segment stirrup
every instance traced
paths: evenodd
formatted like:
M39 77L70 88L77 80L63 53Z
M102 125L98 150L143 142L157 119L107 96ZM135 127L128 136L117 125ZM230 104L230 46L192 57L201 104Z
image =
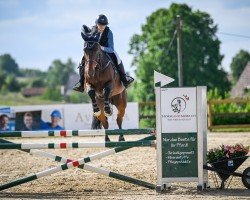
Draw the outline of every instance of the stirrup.
M128 88L130 84L134 81L134 78L131 77L127 75L126 74L125 79L126 80L122 81L125 88Z
M84 92L84 88L80 82L78 82L78 84L77 82L73 88L73 90L77 91L78 92L82 92L83 93Z
M134 78L130 76L126 75L126 79L129 84L131 84L134 80Z

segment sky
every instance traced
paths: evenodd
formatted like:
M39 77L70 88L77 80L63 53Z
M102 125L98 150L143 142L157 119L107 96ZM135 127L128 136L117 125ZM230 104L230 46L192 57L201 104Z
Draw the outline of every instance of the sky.
M250 1L244 0L178 0L174 1L164 0L0 0L0 55L7 53L10 54L21 68L33 68L45 71L55 59L59 59L65 63L69 57L76 63L79 63L83 53L83 41L80 35L81 27L84 24L90 26L94 25L94 21L99 14L105 14L109 20L109 25L114 35L114 41L115 49L123 61L126 70L133 74L133 68L131 68L132 55L128 54L130 40L133 35L141 33L141 27L146 21L146 17L159 8L168 8L173 3L185 3L193 9L193 11L198 10L208 13L214 19L214 23L218 25L218 38L222 42L220 51L224 56L222 67L229 72L232 59L242 48L250 53ZM242 35L244 37L238 37L226 34Z

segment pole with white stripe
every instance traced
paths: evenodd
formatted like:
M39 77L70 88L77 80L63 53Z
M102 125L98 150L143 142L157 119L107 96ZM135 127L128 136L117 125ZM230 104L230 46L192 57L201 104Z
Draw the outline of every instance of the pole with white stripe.
M1 132L0 137L16 137L31 138L50 137L70 137L77 136L82 137L97 136L116 135L131 135L148 134L152 133L153 129L120 129L108 130L102 129L98 129L96 130L63 130L39 131L11 131Z
M78 148L96 148L115 147L137 147L148 146L152 146L153 142L151 141L123 141L121 142L101 142L97 143L89 142L82 142L62 143L0 143L0 149L59 149Z
M26 177L21 178L2 185L0 185L0 191L6 189L25 183L41 178L45 176L51 175L58 172L69 169L74 167L78 167L83 168L85 163L87 163L97 159L102 158L106 156L112 155L131 148L133 147L115 147L117 148L110 149L93 155L83 158L76 160L60 165L59 166L48 169L45 170ZM156 139L155 136L149 136L140 140L138 141L150 140L154 140Z
M104 175L110 177L123 181L131 183L137 185L145 187L151 189L155 189L155 185L151 183L141 180L124 175L114 172L99 168L86 164L82 165L77 167L88 171L89 171ZM31 150L30 153L31 154L53 159L55 161L64 163L68 163L73 161L74 160L70 159L52 154L52 153L45 152L40 150Z

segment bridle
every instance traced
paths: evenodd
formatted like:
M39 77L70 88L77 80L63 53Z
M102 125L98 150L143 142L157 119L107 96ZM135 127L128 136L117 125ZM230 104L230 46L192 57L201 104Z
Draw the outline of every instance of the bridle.
M112 63L110 59L104 67L103 67L100 61L101 53L100 51L98 54L98 61L94 59L87 59L85 62L85 68L87 64L91 62L94 62L96 65L95 69L99 71L103 71L104 70L108 67L110 63ZM95 43L94 42L91 46L89 43L85 43L88 44L84 46L87 46L83 48L93 49L91 48L93 47Z

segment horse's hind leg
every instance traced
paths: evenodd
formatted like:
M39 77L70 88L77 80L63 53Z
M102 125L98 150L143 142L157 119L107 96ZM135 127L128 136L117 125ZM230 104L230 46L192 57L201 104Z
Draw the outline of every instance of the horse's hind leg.
M126 96L126 90L125 90L119 95L115 96L115 99L114 97L113 101L116 106L118 111L116 122L117 120L117 124L120 130L121 128L122 130L122 126L123 118L125 114L125 110L127 105ZM119 141L125 141L125 139L123 135L120 135L119 137Z
M121 109L123 110L118 110L117 119L116 119L119 129L122 129L122 125L123 117L125 113L125 109ZM125 141L125 139L123 135L120 135L119 137L119 141Z
M97 104L101 109L101 113L97 118L99 122L101 122L102 125L104 129L108 129L109 127L108 119L107 118L104 113L103 106L104 108L104 104L103 100L97 97L97 99L96 97ZM111 140L109 138L106 134L105 136L105 140L106 142Z
M104 128L104 129L108 129L109 126L107 117L103 114L103 111L100 116L98 118L99 122L100 120L102 124ZM110 141L110 137L109 139L108 135L105 135L105 141L108 142Z

